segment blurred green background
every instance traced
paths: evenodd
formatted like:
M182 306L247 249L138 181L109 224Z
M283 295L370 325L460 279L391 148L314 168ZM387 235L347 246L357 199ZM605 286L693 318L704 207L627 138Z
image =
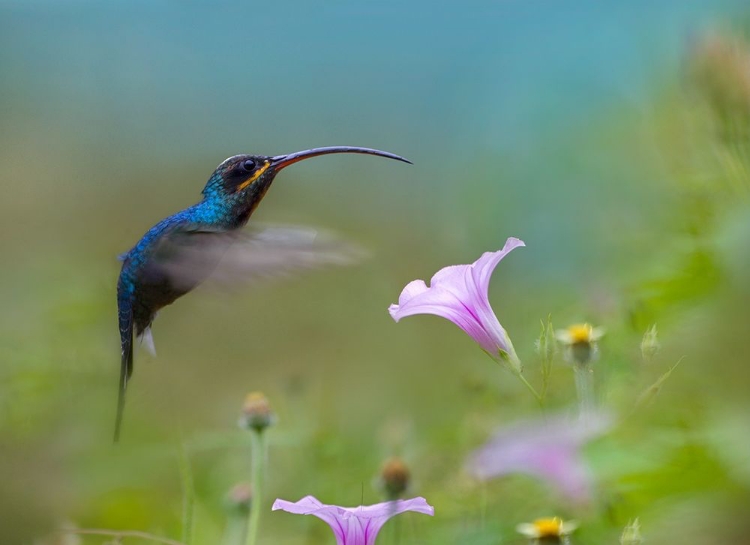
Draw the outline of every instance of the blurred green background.
M49 535L62 525L139 530L180 540L182 500L179 459L186 452L195 482L195 543L219 543L226 523L225 494L249 472L248 438L235 425L246 392L264 390L280 418L269 434L269 467L260 543L291 544L333 543L329 528L317 520L270 512L271 500L313 494L326 503L356 505L382 500L372 482L385 458L398 454L412 467L412 492L434 504L437 516L404 515L385 528L378 543L523 543L513 530L517 523L555 514L582 521L573 543L616 543L626 521L637 516L651 543L742 543L750 531L750 427L746 346L750 289L750 52L743 1L506 1L445 5L428 2L309 2L88 1L0 0L0 442L0 543L62 543ZM204 183L220 160L237 153L277 154L338 143L375 147L407 156L414 167L367 157L336 156L303 163L282 173L252 220L330 228L371 250L371 259L354 268L325 271L227 294L201 288L161 312L153 328L159 359L138 352L121 445L111 445L119 358L115 295L117 260L157 220L197 201ZM539 412L519 383L492 363L454 325L434 317L414 317L396 325L386 311L406 283L501 247L509 235L527 243L500 265L492 283L491 300L536 385L541 381L533 343L547 314L558 327L584 319L607 328L596 372L600 402L624 418L620 426L586 449L599 484L595 503L573 507L537 480L514 476L479 485L462 473L464 458L498 426ZM572 371L561 361L554 368L548 402L551 411L575 404ZM630 415L638 395L684 357L652 404ZM641 337L656 322L663 350L649 363L640 356Z

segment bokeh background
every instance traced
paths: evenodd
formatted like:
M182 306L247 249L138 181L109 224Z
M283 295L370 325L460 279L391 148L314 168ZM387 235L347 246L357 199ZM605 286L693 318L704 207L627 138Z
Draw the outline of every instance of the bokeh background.
M750 11L744 1L505 1L442 5L431 2L261 2L0 0L0 543L54 543L60 526L140 530L180 540L183 497L179 461L189 460L195 497L194 543L219 543L227 523L226 492L249 475L248 438L235 424L246 392L263 390L279 419L269 433L269 461L261 544L331 544L330 530L319 520L269 512L272 499L315 495L325 502L351 506L383 499L372 482L386 457L400 455L412 469L412 492L434 504L437 516L405 515L378 543L523 543L514 525L550 514L580 520L574 544L617 543L623 525L637 516L650 543L742 543L750 531L750 410L747 345L750 286ZM159 358L138 352L121 445L111 445L119 358L115 297L119 255L158 220L196 201L216 164L234 153L276 154L336 143L376 147L405 155L415 166L361 156L327 157L299 164L281 174L252 220L327 228L371 250L363 264L225 293L201 288L160 313L153 329ZM584 319L607 328L596 371L599 400L624 422L585 450L599 483L595 502L573 506L543 482L518 475L478 485L463 472L464 460L497 426L539 413L528 393L448 321L418 316L395 325L386 310L407 282L500 248L508 235L526 241L495 272L490 298L536 385L541 382L534 342L547 315L559 328ZM572 371L558 357L548 395L548 411L575 405ZM631 413L637 397L682 358L651 404ZM656 323L662 350L648 363L639 352L643 333Z

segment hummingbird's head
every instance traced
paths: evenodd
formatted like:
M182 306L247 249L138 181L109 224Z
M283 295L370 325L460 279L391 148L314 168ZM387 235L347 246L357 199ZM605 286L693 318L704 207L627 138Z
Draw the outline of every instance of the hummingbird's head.
M251 189L255 190L262 186L268 186L275 175L270 168L271 157L241 154L228 158L219 165L209 179L203 191L203 195L208 199L231 200L243 200L248 197Z
M230 202L240 207L248 216L263 197L277 174L286 167L303 160L322 155L338 153L354 153L374 155L411 163L404 158L388 152L368 148L339 146L317 148L276 156L242 155L230 157L220 164L209 179L203 191L204 199Z

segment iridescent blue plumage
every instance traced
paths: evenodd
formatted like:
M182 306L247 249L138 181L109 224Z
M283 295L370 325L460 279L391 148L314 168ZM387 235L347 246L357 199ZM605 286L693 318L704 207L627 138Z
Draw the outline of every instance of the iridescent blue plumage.
M241 155L231 157L220 164L206 183L202 201L159 222L144 235L133 248L121 256L122 267L117 286L118 318L121 342L121 368L115 436L115 442L119 438L128 382L133 372L133 336L150 335L150 327L157 311L193 289L210 275L231 246L236 245L237 237L233 233L245 225L280 170L303 159L331 153L363 153L381 156L408 162L397 155L367 148L345 147L315 148L314 149L276 157Z

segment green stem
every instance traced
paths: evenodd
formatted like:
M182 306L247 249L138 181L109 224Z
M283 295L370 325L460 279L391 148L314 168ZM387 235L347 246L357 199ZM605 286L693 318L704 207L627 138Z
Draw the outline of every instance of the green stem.
M543 408L543 399L532 385L526 379L521 372L518 372L513 374L517 375L516 376L526 387L532 394L541 407Z
M579 404L579 415L582 421L586 422L592 414L595 408L593 373L592 369L588 366L584 366L576 363L574 367L575 382Z
M183 442L180 455L179 465L183 496L182 515L182 542L186 545L191 545L192 541L194 504L195 494L192 474L187 447Z
M247 516L242 516L230 515L227 522L227 525L222 543L225 545L242 545L245 541L245 537L247 526Z
M401 527L402 519L397 517L393 520L394 526L394 541L393 541L395 545L400 545L401 541Z
M246 545L255 545L257 541L258 530L262 504L262 491L265 460L265 439L263 431L251 430L251 472L252 494L251 506L246 535Z
M481 485L480 494L480 528L485 528L487 511L488 505L488 497L486 481L482 481Z
M486 350L483 351L494 360L499 362L522 382L532 394L543 410L543 399L532 385L527 380L522 373L522 365L511 344L508 352L500 352L501 359L499 360Z

